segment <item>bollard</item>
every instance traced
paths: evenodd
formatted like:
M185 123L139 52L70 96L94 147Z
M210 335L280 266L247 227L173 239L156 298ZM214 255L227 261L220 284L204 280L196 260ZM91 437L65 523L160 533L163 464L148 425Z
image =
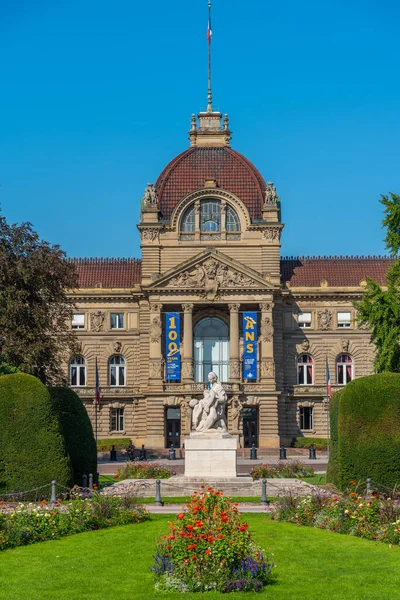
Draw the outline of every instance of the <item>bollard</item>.
M156 491L155 502L156 506L163 506L163 503L161 498L160 485L161 484L160 480L156 480Z
M286 460L287 458L286 453L286 449L283 443L282 443L280 447L280 457L279 455L280 460Z
M87 488L87 476L88 475L84 474L82 476L82 488Z
M110 452L110 462L114 462L117 461L117 453L115 447L115 445L112 445L112 448Z
M371 479L368 477L366 481L366 493L368 496L371 492Z
M54 506L55 505L57 501L56 492L56 480L52 480L51 485L51 495L50 504Z
M89 489L92 490L93 490L93 475L91 472L89 475Z
M312 460L316 459L316 450L314 444L311 444L309 450L309 459Z
M266 479L262 479L262 488L260 502L261 505L268 505L266 490L267 490L267 483Z
M142 444L141 449L139 453L139 461L146 460L146 452L144 444Z
M250 459L252 460L256 460L257 458L257 450L255 444L256 443L252 443L252 446L250 450Z
M169 460L175 460L176 458L176 454L175 450L173 446L173 444L171 444L171 446L169 450Z

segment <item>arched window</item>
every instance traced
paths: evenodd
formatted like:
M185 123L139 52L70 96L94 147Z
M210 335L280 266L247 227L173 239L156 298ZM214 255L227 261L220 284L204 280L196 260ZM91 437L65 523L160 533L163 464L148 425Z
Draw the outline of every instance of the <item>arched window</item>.
M313 384L313 361L312 357L308 354L302 354L298 357L297 366L297 383L300 385L308 385Z
M337 371L337 385L345 385L353 379L353 360L349 354L342 354L337 357L336 363Z
M204 232L217 232L221 231L221 205L219 201L203 201L200 205L200 230Z
M240 223L239 218L235 210L229 205L228 204L226 211L226 231L230 232L235 231L240 231Z
M209 372L214 371L220 380L225 382L229 381L229 336L228 327L221 319L214 317L209 317L201 320L194 328L194 346L195 382L207 382L207 377Z
M112 356L109 362L109 380L110 386L125 386L125 359L121 356Z
M182 218L181 231L186 233L195 231L195 213L194 204L187 209L186 210Z
M86 363L84 358L80 355L76 355L71 358L70 364L70 386L86 386Z

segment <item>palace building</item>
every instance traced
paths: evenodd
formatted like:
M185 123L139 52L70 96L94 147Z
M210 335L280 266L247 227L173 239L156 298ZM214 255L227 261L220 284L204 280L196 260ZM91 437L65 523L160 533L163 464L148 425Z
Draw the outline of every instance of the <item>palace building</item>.
M360 257L281 258L281 205L274 184L266 181L254 165L232 147L228 116L212 110L210 103L207 111L192 116L189 134L190 146L167 165L154 185L148 183L140 207L141 258L117 259L75 259L80 287L74 294L76 311L71 322L79 341L79 353L72 357L69 366L70 384L80 396L94 424L95 420L96 359L102 398L97 411L98 437L131 437L135 444L155 449L181 446L191 429L190 398L202 396L208 373L214 370L228 392L228 430L238 438L239 447L276 447L299 436L327 437L327 363L333 391L355 378L373 373L374 348L368 331L356 328L353 301L361 298L367 275L384 285L390 258Z

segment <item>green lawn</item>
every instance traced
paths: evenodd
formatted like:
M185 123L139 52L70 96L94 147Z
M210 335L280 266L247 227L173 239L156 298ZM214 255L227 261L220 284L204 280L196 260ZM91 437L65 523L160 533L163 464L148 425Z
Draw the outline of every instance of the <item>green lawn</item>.
M155 594L151 575L148 568L152 563L156 539L165 532L170 516L155 516L149 522L76 535L60 540L9 550L0 554L0 598L7 600L82 600L151 600L155 598L177 598L176 594ZM286 523L268 522L264 515L245 515L256 538L276 563L277 583L266 587L262 593L233 594L231 599L267 598L271 600L368 600L400 598L400 548L310 528L300 528ZM182 600L191 600L202 597L194 594L183 594ZM211 591L206 597L212 599L228 597Z

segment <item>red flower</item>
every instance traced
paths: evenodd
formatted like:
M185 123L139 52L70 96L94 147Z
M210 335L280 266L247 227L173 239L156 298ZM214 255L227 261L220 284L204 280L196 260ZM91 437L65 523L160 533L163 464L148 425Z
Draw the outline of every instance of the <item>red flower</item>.
M211 550L209 549L208 548L205 552L206 555L210 555L211 554Z
M350 485L354 486L355 484L356 486L356 482L354 481L350 481Z
M192 539L193 537L193 535L191 534L186 534L186 536L188 539Z
M195 555L194 555L190 558L194 561L197 560L197 556Z
M189 530L193 530L193 526L189 524L187 526L186 524L186 529Z
M183 514L185 513L180 513L177 515L179 519L183 519L185 515Z
M191 544L187 546L186 549L187 550L194 549L196 548L196 544Z
M181 531L179 534L179 535L181 538L185 537L186 533L185 535L185 532Z
M221 518L221 521L224 522L228 522L229 519L227 519L229 518L225 516Z
M198 519L195 523L195 526L199 528L203 527L203 523L199 520Z
M220 534L216 537L218 537L218 539L223 539L225 536L222 534Z
M216 540L217 538L210 535L208 538L208 542L212 542Z

